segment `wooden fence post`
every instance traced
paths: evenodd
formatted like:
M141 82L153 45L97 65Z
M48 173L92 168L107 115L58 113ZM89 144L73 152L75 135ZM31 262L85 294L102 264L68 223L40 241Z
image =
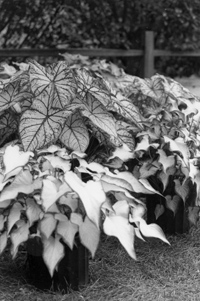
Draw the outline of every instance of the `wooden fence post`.
M147 78L148 78L154 75L154 32L152 31L146 31L145 34L145 42L144 59L144 77Z

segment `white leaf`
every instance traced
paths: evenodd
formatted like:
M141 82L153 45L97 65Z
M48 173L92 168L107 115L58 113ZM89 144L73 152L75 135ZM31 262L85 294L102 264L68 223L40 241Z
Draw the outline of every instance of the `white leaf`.
M6 149L4 155L3 154L3 159L5 167L5 174L6 174L11 171L18 167L22 167L28 163L30 157L34 157L34 153L32 152L26 152L20 151L20 149L18 145L13 145L15 146L9 145Z
M161 194L156 190L152 187L147 179L140 179L139 182L142 183L145 188L149 191L148 194L158 194L162 196L162 194Z
M187 180L183 183L181 184L179 179L176 179L174 180L175 184L175 190L176 194L180 196L183 200L185 204L185 202L189 192L188 180Z
M69 171L71 168L71 164L69 160L66 160L57 156L52 155L48 155L43 158L47 159L50 162L53 167L54 168L58 168L62 170L64 172Z
M56 231L62 238L64 242L68 245L71 250L73 249L75 236L78 231L79 227L77 224L73 223L69 220L67 221L59 221L57 227Z
M41 215L42 211L38 205L34 200L35 199L30 198L26 198L26 206L27 204L26 214L29 221L29 225L32 226L35 221L39 220Z
M59 200L59 204L64 205L66 205L70 207L73 213L78 207L78 197L76 193L72 192L73 193L67 193L67 195L65 195L61 196Z
M165 196L166 202L166 207L171 210L174 214L174 216L177 212L179 203L181 202L181 200L180 196L176 195L173 196L173 199L170 195L166 195L168 196Z
M64 247L62 243L60 243L60 237L58 236L54 238L51 235L48 239L44 239L43 242L43 258L45 263L48 268L51 277L53 277L54 271L56 267L60 261L64 256Z
M0 215L0 231L2 231L4 227L5 217L2 215Z
M1 232L0 239L0 254L2 254L2 253L5 249L6 248L8 239L6 231L5 230L2 234Z
M19 203L14 203L14 204L11 209L8 217L8 224L7 228L8 234L12 228L15 224L20 218L22 209L23 209L22 205Z
M45 239L49 239L49 238L54 230L55 230L57 222L52 214L46 213L44 217L40 222L40 228L39 226L41 233L47 238Z
M12 245L11 253L13 257L14 259L16 255L20 244L28 240L29 234L29 224L21 220L18 228L11 233L10 237L12 244Z
M83 218L81 214L77 213L71 213L70 217L70 221L75 224L79 226L82 224L83 220Z
M47 179L43 179L43 185L41 194L42 204L44 208L45 211L47 211L49 207L55 203L59 198L61 196L67 192L72 190L70 188L65 182L61 184L61 181L60 183L56 183L51 180L53 179L48 178Z
M97 181L96 182L92 181L91 180L86 183L83 182L76 174L71 171L67 172L66 171L64 178L67 183L79 196L83 204L86 211L88 217L98 226L99 226L100 216L100 210L102 203L106 200L106 196L101 184L101 182Z
M158 238L167 243L168 244L170 244L166 238L164 233L162 229L156 224L151 224L147 225L146 221L142 219L140 219L139 226L139 228L143 236L148 237L153 237Z
M188 148L186 144L183 139L179 137L178 139L173 140L169 138L166 136L164 136L164 139L165 143L169 143L170 147L170 150L173 151L181 153L181 154L186 165L188 166L189 162L190 153Z
M161 204L157 204L155 208L154 215L155 213L156 221L165 211L165 209L163 205Z
M35 180L33 180L32 176L29 170L21 170L19 174L17 175L12 183L4 188L4 189L1 193L0 198L0 202L7 200L16 198L19 193L29 194L33 192L34 190L39 189L41 188L42 184L41 180L39 178Z
M86 216L84 222L80 225L79 230L79 234L81 242L91 253L93 258L94 258L99 242L100 238L100 231L98 227ZM88 234L89 232L89 236Z
M108 235L117 237L123 246L131 257L136 260L136 254L134 248L134 227L129 223L128 219L121 216L117 216L117 215L112 214L110 215L105 217L105 220L103 226L104 232Z
M160 156L159 157L158 163L159 162L161 163L163 167L163 171L166 173L167 168L172 167L170 166L174 166L175 162L175 158L174 155L168 156L166 154L162 149L158 149L160 150L157 150L157 152Z
M116 148L111 157L108 158L108 160L112 160L110 159L117 157L121 159L121 160L125 162L135 157L134 153L132 152L126 144L124 144L121 146Z
M5 181L4 176L1 172L0 175L0 190L1 192L4 187L10 180Z

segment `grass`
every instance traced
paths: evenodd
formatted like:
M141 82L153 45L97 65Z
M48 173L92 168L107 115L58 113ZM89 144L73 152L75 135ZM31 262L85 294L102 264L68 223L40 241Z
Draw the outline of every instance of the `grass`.
M20 251L18 257L13 262L7 250L0 258L0 301L67 301L137 301L165 301L196 301L200 300L200 225L196 228L191 229L190 233L179 236L167 236L172 246L169 246L156 239L148 239L147 243L137 240L135 245L138 258L137 262L133 261L126 253L115 238L111 237L107 238L104 243L101 243L97 253L95 259L90 261L90 284L79 291L66 294L46 292L39 291L26 282L25 273L25 266L26 256L25 252Z

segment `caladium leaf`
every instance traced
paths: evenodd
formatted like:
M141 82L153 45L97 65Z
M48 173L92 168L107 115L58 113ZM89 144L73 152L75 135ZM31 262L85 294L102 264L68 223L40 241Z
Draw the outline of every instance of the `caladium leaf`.
M48 268L50 274L52 278L56 267L60 261L64 256L65 255L64 251L64 247L62 243L60 241L60 236L56 236L55 238L51 236L47 239L44 239L43 242L43 258L45 263Z
M60 197L66 193L71 191L71 188L65 182L63 183L56 183L52 181L53 180L46 178L48 179L43 179L43 184L41 193L42 205L45 211L47 211L49 207L51 207L59 198Z
M45 237L47 239L49 239L53 231L55 230L57 222L53 215L49 213L46 213L41 221L40 220L39 228L41 232Z
M72 211L72 212L76 212L75 211L78 207L78 195L76 193L72 192L73 193L67 193L67 195L64 195L60 197L59 202L60 205L64 205L69 206Z
M61 61L55 64L53 64L45 68L35 61L29 63L30 67L29 71L30 75L31 86L33 93L37 96L41 94L44 90L50 88L54 87L54 98L52 103L53 107L58 108L62 108L70 103L75 94L76 86L72 70L70 70L65 62Z
M28 219L30 227L32 226L34 222L39 220L41 215L42 211L38 205L35 201L34 199L30 198L26 198L26 207L27 207L26 211L26 215Z
M181 200L180 196L176 195L173 196L173 199L170 195L166 195L168 196L165 196L166 202L166 207L171 210L174 214L175 215L177 213L179 204L181 201Z
M4 227L5 217L2 215L0 215L0 231L2 231Z
M81 69L76 69L76 77L78 88L78 92L79 96L83 99L87 99L88 95L91 96L91 95L96 98L99 102L101 102L103 106L107 107L110 102L111 96L111 92L108 88L105 81L102 78L93 76L95 74L93 74L89 71L83 68Z
M132 185L127 181L123 179L123 177L118 178L114 176L116 175L114 173L113 175L110 171L109 174L110 175L104 175L101 177L101 181L103 181L108 184L112 185L116 185L117 187L131 191L133 191ZM106 190L107 189L108 189L108 185L106 188L106 183L105 185L104 184Z
M56 230L57 234L59 234L62 238L64 242L68 245L71 250L73 249L75 236L79 229L79 227L78 225L73 223L69 220L67 221L59 221Z
M1 116L0 121L0 136L2 140L0 142L6 141L5 140L7 136L8 137L13 133L15 133L18 127L19 119L17 116L13 116L13 114L8 113L10 112L5 111Z
M153 188L150 184L148 180L143 178L144 179L139 179L139 182L143 184L142 185L146 188L145 189L149 191L148 194L158 194L162 196L162 194L158 191Z
M39 96L35 98L30 108L23 113L21 117L19 129L21 139L25 150L33 150L41 148L48 144L48 143L56 141L61 133L67 116L73 113L69 110L65 111L62 109L53 108L54 91L49 89L43 91Z
M188 179L182 183L181 184L179 179L176 179L174 180L175 184L175 190L176 194L180 196L183 200L185 204L185 202L189 192Z
M118 133L119 140L122 144L126 144L127 145L129 149L133 151L135 147L135 140L133 134L133 133L138 131L138 129L136 127L132 126L125 122L121 120L117 120L116 123L117 135Z
M66 159L61 158L58 156L50 155L45 156L43 157L48 160L51 164L53 167L54 168L58 168L62 170L63 170L63 172L69 171L71 168L71 164L69 160L64 160Z
M167 168L168 168L174 165L175 163L175 159L174 155L168 156L166 154L164 150L160 149L156 151L158 152L157 153L160 155L159 158L158 162L160 162L161 163L163 167L163 171L166 173Z
M80 227L83 222L83 218L81 214L79 213L71 213L70 217L70 221Z
M99 226L100 216L100 208L102 204L106 199L106 196L101 184L101 182L97 181L96 182L92 181L91 180L86 183L83 182L76 174L71 171L67 172L66 171L64 178L67 183L79 196L83 204L86 211L88 217L98 226Z
M99 242L100 238L100 231L98 227L86 216L82 224L80 225L79 230L79 234L81 242L91 253L93 258L94 258ZM90 235L87 234L90 233Z
M128 98L120 97L119 99L115 97L113 98L112 99L112 107L109 108L121 115L127 120L138 127L138 132L144 129L142 122L143 119L138 109Z
M15 146L9 145L10 146L6 147L5 152L3 156L3 160L5 168L5 174L9 173L10 172L18 167L22 167L26 165L30 158L34 156L33 152L28 152L20 151L20 149L18 145L13 145Z
M169 176L175 174L176 170L175 166L171 166L173 167L168 168L165 174L164 170L163 172L162 170L159 174L158 172L158 177L162 183L163 185L163 192L164 192L168 184L169 180Z
M188 148L186 144L182 138L180 138L180 137L174 140L173 140L166 136L164 136L164 139L165 143L169 143L170 149L171 151L175 152L179 152L181 154L186 165L188 166L189 156L190 158L190 153Z
M145 220L141 219L140 218L139 224L139 228L143 236L148 237L153 237L161 239L164 242L168 244L170 244L168 240L167 240L163 231L157 224L147 224Z
M4 176L1 172L0 174L0 191L2 191L4 187L10 180L9 179L5 181L4 180Z
M0 254L2 254L6 247L7 246L8 236L6 231L4 231L4 232L0 234Z
M38 178L35 180L32 179L32 176L29 170L21 170L21 172L17 175L12 183L4 188L4 189L1 193L0 198L0 202L11 199L14 199L20 193L29 194L33 192L33 191L41 188L42 184L42 182L40 178Z
M118 238L120 242L126 250L129 255L134 259L136 260L136 254L134 248L134 228L128 221L126 217L116 215L115 213L110 213L110 214L106 216L103 224L103 228L105 233L110 236L114 236Z
M154 212L156 220L165 212L165 209L163 205L161 204L157 204L155 208L155 211Z
M27 98L33 97L32 96L32 94L28 91L23 91L20 87L20 81L16 81L8 84L4 90L0 93L0 111L1 111L5 110L14 105L17 103L21 102Z
M16 222L20 220L21 212L23 208L21 204L19 203L14 203L9 213L8 220L7 232L9 233L12 228L15 224Z
M152 175L153 175L160 169L159 166L156 161L149 160L149 161L143 163L141 167L139 169L139 178L147 178Z
M66 119L62 132L59 137L61 141L67 148L78 151L83 152L86 150L89 144L89 136L88 131L83 121L83 119L79 112L77 111L72 114L67 118Z
M12 247L11 252L13 259L15 258L19 248L20 244L28 240L29 234L29 224L22 220L20 220L18 226L16 230L12 231L11 235L10 233L10 238L12 243Z
M108 161L116 157L117 157L123 161L125 162L129 160L129 159L133 159L135 156L134 154L129 147L125 144L124 144L121 146L116 148L111 157L108 158Z
M108 110L97 100L93 96L89 94L84 102L85 109L82 109L81 112L82 115L88 118L98 127L105 132L111 136L118 137L114 118L112 114L108 112Z
M188 211L188 219L191 225L197 226L197 223L199 219L199 215L200 207L198 206L193 207L189 206L188 209L189 213Z

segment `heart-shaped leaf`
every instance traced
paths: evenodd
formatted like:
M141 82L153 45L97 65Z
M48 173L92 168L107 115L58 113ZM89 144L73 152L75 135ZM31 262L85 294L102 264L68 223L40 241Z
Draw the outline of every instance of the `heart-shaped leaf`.
M168 244L170 244L166 238L164 233L162 229L156 224L147 224L145 220L141 219L140 218L139 227L139 228L143 236L148 237L153 237L158 238L167 243Z
M156 220L165 212L165 209L163 205L161 204L157 204L155 208L155 211L154 212Z
M189 182L187 181L191 181L189 179L182 183L181 184L179 179L176 179L174 180L175 184L175 190L176 194L180 196L183 200L185 204L185 200L186 201L189 191L189 185L188 187Z
M12 243L12 247L11 252L13 259L15 258L19 248L20 244L28 240L29 234L29 224L22 220L20 220L18 226L16 230L12 231L11 235L10 233L10 238Z
M55 238L51 236L47 239L44 239L43 242L43 258L45 263L48 268L51 277L53 277L54 271L56 267L60 261L64 256L64 247L62 243L60 241L60 236L56 236Z
M18 167L22 167L26 165L29 160L29 158L34 156L35 155L31 152L26 152L20 151L20 149L18 145L13 145L15 146L9 145L10 146L6 147L5 152L3 156L3 160L5 168L5 174L6 174L15 169Z
M126 218L122 216L117 216L117 215L113 213L111 214L106 216L103 224L103 228L105 233L110 236L114 236L118 238L120 242L126 250L129 255L134 259L136 260L136 254L134 248L134 227L128 222L127 218Z
M54 98L52 103L55 108L63 108L70 103L75 94L77 88L74 79L73 73L64 61L60 61L45 68L35 61L32 61L29 63L30 67L29 71L30 75L31 87L33 92L36 96L40 95L45 89L54 88Z
M61 141L67 148L78 151L83 152L87 149L89 142L89 136L87 128L83 122L83 118L78 111L73 113L67 118L66 119L62 132L59 137Z
M176 195L173 196L173 199L170 195L166 195L168 196L165 196L166 202L166 207L171 210L174 214L174 216L177 212L179 204L181 201L181 200L180 196Z
M49 89L43 91L40 95L35 98L30 108L23 113L20 122L19 130L21 139L25 150L33 150L41 148L52 142L56 141L61 133L67 116L71 115L73 111L66 111L61 108L61 109L53 107L54 93L53 87L50 91Z
M27 208L26 211L26 215L28 219L30 227L32 226L34 222L39 220L41 215L42 211L38 205L35 201L34 199L30 198L26 198L26 204Z
M60 197L66 193L71 191L71 188L65 182L63 183L59 183L59 184L52 181L51 179L47 178L48 179L43 179L43 184L41 194L42 204L44 208L45 211L47 211L49 207L51 207L59 198Z
M31 173L30 174L29 170L22 170L15 178L13 182L9 185L5 187L0 196L0 202L11 199L14 199L20 193L29 194L33 192L33 191L41 188L42 184L41 180L39 178L33 181Z
M53 231L55 230L57 222L52 214L48 213L46 213L43 218L40 222L39 228L41 232L45 237L47 239L49 239Z
M93 258L94 258L99 242L100 238L100 231L98 227L86 216L82 224L80 225L79 230L79 234L81 242L91 253ZM90 233L90 235L87 234Z
M9 233L12 228L19 219L20 221L21 212L23 208L21 204L19 203L14 203L10 211L8 218L8 223L7 232Z
M4 231L4 232L0 234L0 254L2 254L6 247L7 246L8 236L6 231Z
M98 226L99 226L100 216L100 208L102 204L106 199L106 196L101 184L101 182L97 181L96 182L92 181L91 180L86 183L83 182L76 174L71 171L67 172L66 171L64 178L67 183L79 196L81 200L82 201L88 217L92 221Z
M79 226L77 224L73 223L69 220L67 221L59 221L56 229L57 233L58 234L62 237L63 241L69 246L71 250L73 249L75 236L79 229Z
M84 102L85 109L81 110L81 114L86 117L90 119L95 125L105 132L111 136L118 137L116 129L115 122L113 115L110 113L108 111L97 99L90 94L88 94L87 98Z
M170 166L174 166L175 162L175 158L174 155L168 156L166 154L164 151L165 150L160 149L158 150L157 151L157 152L160 156L158 162L160 162L161 163L163 167L163 171L166 173L167 168L172 167Z

